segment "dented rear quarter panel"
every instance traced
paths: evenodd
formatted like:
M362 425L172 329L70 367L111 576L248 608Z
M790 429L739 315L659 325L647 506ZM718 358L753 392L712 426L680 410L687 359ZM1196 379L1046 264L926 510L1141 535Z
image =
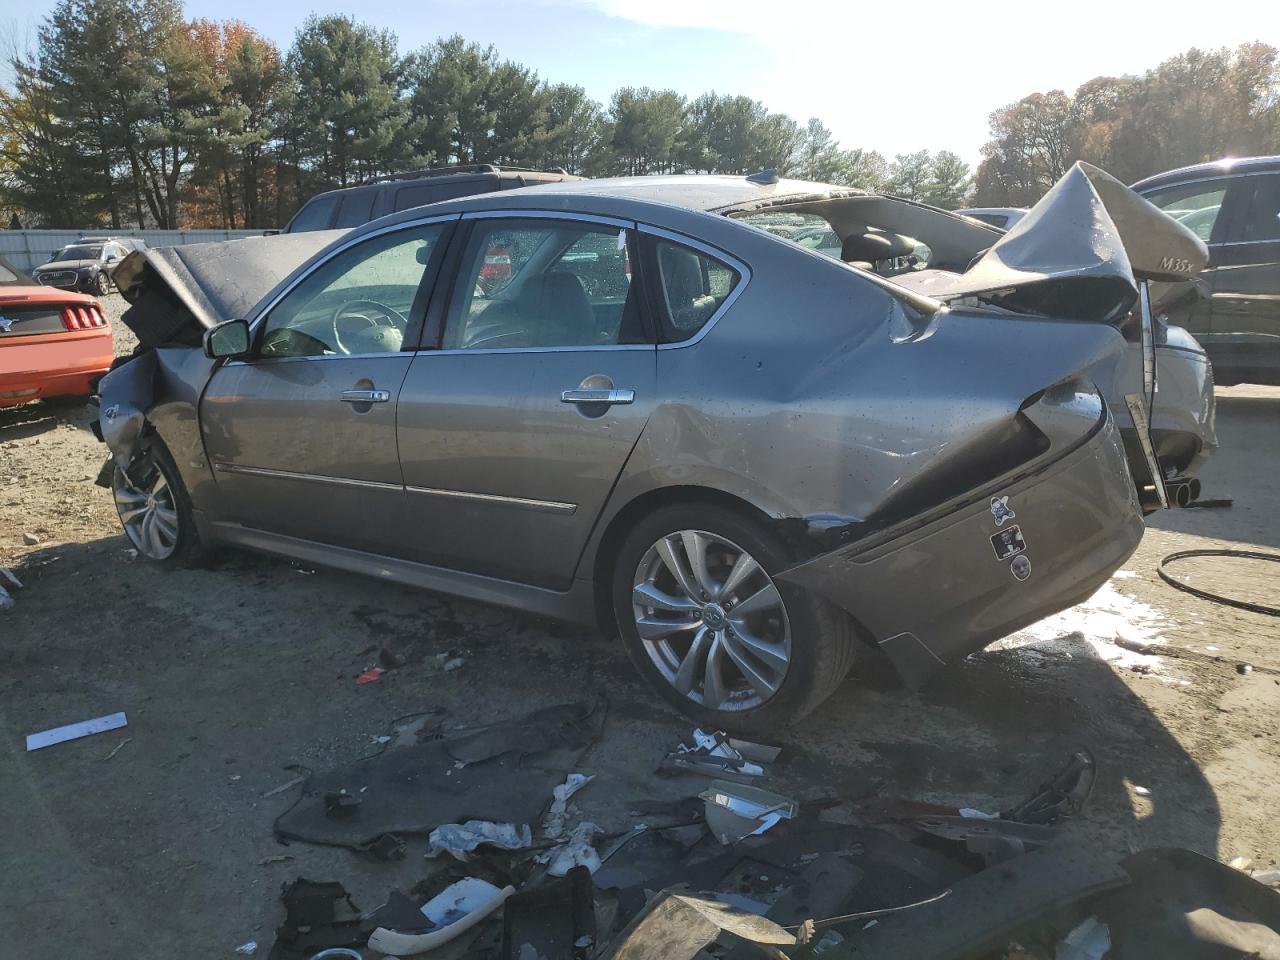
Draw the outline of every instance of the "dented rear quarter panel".
M931 315L855 269L743 225L722 222L751 235L733 238L733 252L750 266L753 277L733 307L699 343L658 349L658 381L664 394L620 478L601 527L634 498L665 486L707 488L735 495L774 520L799 520L815 534L800 552L829 549L833 527L842 539L855 539L891 523L923 503L927 507L964 490L965 478L939 479L966 470L1005 438L1021 407L1033 395L1123 352L1123 338L1104 324L1023 318L989 311L936 308ZM1097 427L1095 417L1073 417L1048 426L1049 446L1037 459L1052 460Z

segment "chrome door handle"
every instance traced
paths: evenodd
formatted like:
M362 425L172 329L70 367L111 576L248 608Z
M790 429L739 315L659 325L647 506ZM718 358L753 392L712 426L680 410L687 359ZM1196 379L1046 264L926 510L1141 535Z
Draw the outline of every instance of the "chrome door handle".
M635 391L631 389L574 389L562 391L561 396L561 402L576 404L632 404L635 399Z
M342 391L340 395L340 401L350 403L383 403L390 401L390 392L386 390L368 389L352 389Z

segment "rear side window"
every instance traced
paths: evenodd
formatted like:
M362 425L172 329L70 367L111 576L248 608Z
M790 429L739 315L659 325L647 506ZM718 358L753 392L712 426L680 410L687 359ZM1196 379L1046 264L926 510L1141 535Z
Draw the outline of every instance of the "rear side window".
M373 202L376 196L376 190L371 189L358 191L344 195L335 226L337 228L349 228L361 225L371 220Z
M397 212L434 202L441 199L436 189L428 184L416 186L404 187L398 190L395 197L394 208Z
M339 198L333 195L329 195L315 198L306 204L295 216L288 228L288 232L299 232L328 229L333 212Z
M1226 238L1228 242L1254 242L1280 240L1280 175L1241 176L1233 185L1233 208L1239 212L1233 217L1233 224Z
M468 177L457 181L427 183L399 188L395 196L394 209L398 211L441 201L490 192L497 189L497 181L491 177Z
M1008 215L985 213L970 213L964 215L969 217L999 228L1004 229L1008 221Z
M659 309L663 330L663 339L668 342L684 341L696 335L717 312L742 279L737 271L715 258L686 246L658 238L654 243L654 260L658 274Z
M1145 194L1145 198L1163 211L1190 229L1202 240L1207 242L1212 238L1215 225L1218 219L1227 189L1227 180L1176 185Z

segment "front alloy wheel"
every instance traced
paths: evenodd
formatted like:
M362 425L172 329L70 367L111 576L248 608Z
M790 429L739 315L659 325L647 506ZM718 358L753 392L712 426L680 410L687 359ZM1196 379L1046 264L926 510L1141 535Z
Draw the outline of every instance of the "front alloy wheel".
M686 529L661 537L643 554L635 573L632 592L634 621L641 643L656 669L677 692L703 708L722 711L750 710L761 706L778 692L790 668L792 641L790 621L782 595L767 572L746 550L726 538L703 530Z
M117 509L126 535L140 553L152 560L165 560L173 555L178 546L180 533L180 519L173 487L160 468L153 465L146 481L137 486L118 466L114 472L112 488Z

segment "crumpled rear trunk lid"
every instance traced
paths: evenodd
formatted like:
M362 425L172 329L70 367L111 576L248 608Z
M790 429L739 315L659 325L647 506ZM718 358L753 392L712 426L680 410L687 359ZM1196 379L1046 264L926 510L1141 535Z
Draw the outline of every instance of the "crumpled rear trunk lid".
M1208 248L1194 233L1100 169L1078 161L1024 217L963 272L921 271L892 278L901 286L946 302L973 296L1016 311L1064 319L1087 320L1121 325L1137 300L1140 281L1178 282L1192 279L1208 265Z

